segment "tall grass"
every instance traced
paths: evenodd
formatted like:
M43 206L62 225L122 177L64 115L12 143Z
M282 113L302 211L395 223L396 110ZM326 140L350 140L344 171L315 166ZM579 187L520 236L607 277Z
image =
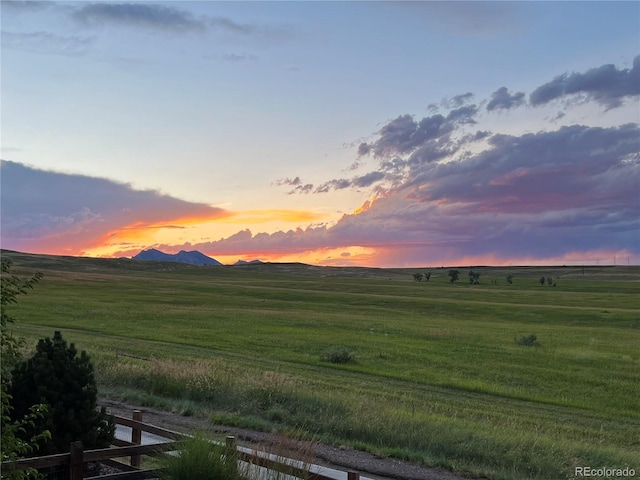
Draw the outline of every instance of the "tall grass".
M240 474L236 452L222 445L214 444L201 434L197 432L194 436L185 440L176 455L165 455L161 463L161 480L246 480L246 477Z
M589 464L597 459L617 465L631 465L639 460L632 448L640 443L638 432L639 422L631 423L580 417L582 413L552 406L538 407L536 412L526 411L526 403L505 399L498 401L476 395L452 399L443 392L410 393L398 396L388 391L375 394L370 391L336 387L278 372L245 369L219 359L211 361L194 361L154 360L150 362L112 362L98 373L105 384L138 388L152 395L193 400L217 422L267 430L279 429L283 431L303 430L323 441L336 444L348 444L385 456L389 455L477 475L485 475L497 478L562 478L574 466ZM558 425L551 419L572 414L581 422L570 425ZM626 434L629 440L626 448L607 447Z

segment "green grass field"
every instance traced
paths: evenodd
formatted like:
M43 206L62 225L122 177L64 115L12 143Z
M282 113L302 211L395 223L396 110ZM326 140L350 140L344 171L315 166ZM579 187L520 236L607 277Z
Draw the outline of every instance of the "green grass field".
M640 267L473 268L481 274L480 285L469 285L466 268L460 268L460 283L449 284L448 269L433 269L430 282L414 282L412 269L319 268L302 265L251 265L240 267L192 267L187 265L26 255L5 251L2 256L13 261L12 272L21 276L42 271L46 277L10 311L19 321L15 331L31 344L57 330L92 356L102 394L142 403L207 413L212 421L269 430L296 431L323 441L446 468L470 476L504 479L572 479L575 466L634 468L640 476ZM345 347L356 360L340 365L322 360L335 347ZM519 346L516 339L535 333L540 346ZM540 286L539 276L552 276L558 286ZM515 275L511 286L504 280L507 273Z

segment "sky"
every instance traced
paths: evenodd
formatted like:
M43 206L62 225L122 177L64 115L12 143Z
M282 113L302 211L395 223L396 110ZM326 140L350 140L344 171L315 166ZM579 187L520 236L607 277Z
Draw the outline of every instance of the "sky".
M253 259L332 266L411 267L478 265L640 264L640 2L438 2L336 1L64 2L3 0L1 4L0 239L2 248L24 252L97 257L130 257L150 247L169 253L198 250L224 263Z

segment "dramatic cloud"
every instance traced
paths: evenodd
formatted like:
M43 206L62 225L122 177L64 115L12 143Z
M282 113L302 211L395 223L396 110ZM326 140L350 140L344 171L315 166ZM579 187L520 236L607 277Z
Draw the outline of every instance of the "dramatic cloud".
M354 186L359 187L368 187L377 181L382 180L385 176L383 172L374 171L359 177L354 178L352 182Z
M267 238L263 235L244 236L245 247L254 252L260 246L274 252L290 248L344 248L356 246L375 250L377 264L385 257L390 264L414 264L419 258L423 263L473 261L484 258L491 263L521 260L525 263L544 258L554 261L598 255L638 255L640 248L640 128L636 122L615 126L564 125L555 130L506 135L483 130L471 131L478 118L478 106L467 104L472 94L464 94L442 102L431 109L432 115L418 120L410 115L400 115L382 126L374 139L357 145L358 158L370 155L379 162L377 169L359 177L328 180L314 190L319 193L348 188L370 188L378 197L330 227L283 232ZM638 76L640 57L635 57L633 70L619 70L610 65L560 78L535 90L531 100L538 103L574 93L586 95L585 100L613 107L624 97L635 97L640 87ZM514 109L526 105L524 92L511 93L505 86L494 91L486 105L486 112ZM224 239L209 247L226 249L227 245ZM561 112L552 117L554 122L562 120L567 112ZM435 113L446 105L448 113Z
M418 152L425 149L432 150L440 150L443 143L451 143L450 135L457 127L474 124L478 109L476 105L468 105L460 106L460 101L455 101L456 107L449 112L446 117L440 114L435 114L416 121L414 117L407 114L399 116L382 127L379 131L377 140L370 143L361 143L358 148L358 155L363 156L372 153L375 158L382 159L388 159L398 156L414 153L420 156ZM470 94L466 94L460 97L466 98Z
M189 246L215 255L252 254L265 256L328 249L359 247L373 249L377 265L393 265L533 262L541 259L556 262L571 258L584 261L588 256L638 255L640 223L640 127L635 124L607 128L579 125L565 126L556 131L514 135L495 135L489 137L486 149L457 161L424 163L395 160L404 176L398 185L385 191L383 196L365 204L357 213L346 215L333 226L312 227L271 234L244 231L234 237ZM355 180L331 180L317 189L324 190L354 186ZM372 172L359 178L363 186L382 179L382 172ZM340 253L337 259L327 259L328 264L339 263ZM388 135L388 130L382 129L380 135Z
M335 179L325 182L315 189L313 193L326 193L332 190L367 187L384 180L391 186L397 185L409 166L434 162L453 156L465 145L483 138L488 135L478 131L475 135L459 135L459 139L452 136L455 131L476 123L475 117L479 111L477 105L463 105L450 111L446 117L440 114L435 114L417 121L410 115L402 115L390 121L379 130L377 140L369 143L364 142L359 144L357 152L359 157L371 154L380 161L380 168L365 175L348 179ZM360 166L359 160L348 168L353 171ZM469 98L469 93L459 98ZM453 105L460 105L460 101L455 101Z
M187 202L153 191L136 190L125 184L116 183L108 180L78 175L69 175L38 170L13 162L1 161L2 205L1 231L3 248L41 252L66 251L73 254L106 241L118 244L125 237L150 228L169 228L200 221L224 217L229 212L206 205Z
M448 169L439 162L464 161L463 165L470 165L481 157L470 152L469 147L491 137L491 132L479 130L474 133L468 128L478 123L479 107L475 104L468 104L475 97L470 91L428 106L431 115L418 120L410 114L401 115L386 123L377 133L377 138L372 141L359 143L357 149L358 160L349 169L354 170L361 165L361 157L371 156L380 161L379 169L364 176L350 179L334 179L326 181L312 192L319 193L348 188L358 188L380 182L377 192L396 188L403 184L405 178L410 177L415 184L425 181L430 169ZM590 93L591 100L600 103L606 102L611 108L622 96L637 96L640 91L640 55L634 59L634 67L630 70L617 70L612 64L590 70L583 74L575 73L570 76L562 76L536 89L531 96L532 102L546 102L563 95L581 91ZM506 87L499 87L486 102L486 112L514 109L526 105L526 94L522 92L511 93ZM560 112L549 119L554 124L566 116L566 112ZM551 95L551 84L557 89L566 84L560 91ZM501 137L497 135L492 141L494 148ZM438 113L442 108L446 108L448 112ZM310 184L305 192L311 192ZM302 191L298 189L288 193L294 193ZM429 169L424 167L433 164Z
M517 107L521 105L525 102L525 96L524 92L518 92L514 94L511 94L506 87L501 87L492 94L491 99L485 108L489 111L500 109L509 109Z
M160 4L130 3L91 3L84 5L74 12L74 17L82 22L91 23L110 23L151 28L161 30L184 31L204 31L207 25L201 20L196 19L188 12Z
M613 128L597 128L578 125L563 127L556 131L517 136L495 135L489 139L490 148L466 160L435 165L413 165L402 188L415 187L410 197L418 201L472 206L476 210L500 213L538 213L576 208L596 208L630 212L640 208L637 199L638 175L640 166L636 157L640 151L640 130L638 125L631 124Z
M556 99L569 95L583 94L603 105L609 109L619 107L625 97L636 97L640 95L640 56L635 56L632 69L617 69L614 65L610 64L591 69L584 73L566 73L539 87L530 95L530 103L535 106L544 104Z
M444 136L451 132L455 124L439 114L424 118L418 122L411 116L407 114L398 117L388 123L378 132L379 138L373 143L360 145L359 152L372 152L375 158L389 158L395 155L403 155L414 151L428 142Z
M472 124L476 123L473 117L477 114L478 110L477 105L469 105L461 107L452 110L447 116L447 121L456 124Z

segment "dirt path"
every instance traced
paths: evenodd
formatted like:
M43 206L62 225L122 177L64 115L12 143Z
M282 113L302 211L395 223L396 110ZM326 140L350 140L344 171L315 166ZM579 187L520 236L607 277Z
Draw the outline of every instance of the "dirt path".
M443 470L429 468L408 462L389 458L380 458L372 454L348 448L339 448L320 444L310 447L298 441L294 445L283 442L282 438L270 433L211 424L207 419L194 416L186 417L178 413L163 411L147 407L135 406L101 398L98 405L105 406L110 413L132 419L133 410L142 410L144 422L182 433L191 433L198 431L218 436L234 435L239 445L268 451L284 455L290 455L295 458L300 458L300 452L296 455L295 451L309 452L313 458L304 460L314 464L345 471L355 471L364 476L377 480L469 480L465 478Z

